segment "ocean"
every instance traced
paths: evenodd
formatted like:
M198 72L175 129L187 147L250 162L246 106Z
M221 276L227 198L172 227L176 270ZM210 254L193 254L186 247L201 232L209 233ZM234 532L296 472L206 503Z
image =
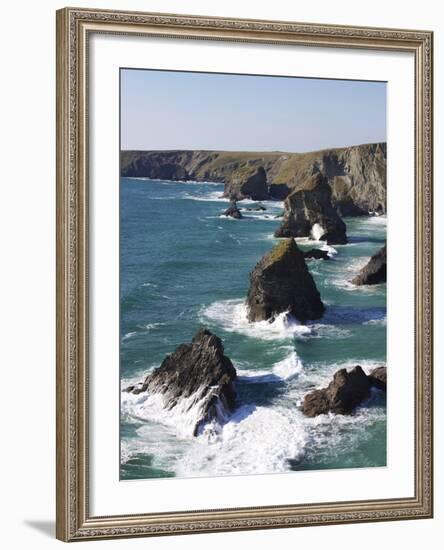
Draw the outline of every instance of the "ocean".
M247 210L258 204L247 200L238 203L245 219L237 220L221 216L230 203L221 197L223 184L162 181L120 178L120 367L121 389L140 381L180 344L189 342L200 327L206 327L222 339L226 353L238 372L236 410L219 430L192 437L193 415L163 410L159 396L135 395L121 391L121 447L120 478L124 480L150 478L259 474L339 468L381 467L386 465L386 396L377 390L350 416L329 414L307 419L298 407L305 393L328 384L336 370L361 365L366 372L386 363L386 285L354 287L349 281L386 240L386 217L345 218L349 244L331 247L322 242L296 239L302 250L317 247L328 251L332 261L306 260L327 310L322 320L302 325L282 313L274 322L248 323L244 303L249 287L249 273L262 256L279 240L272 236L281 221L283 202L262 201L266 211Z

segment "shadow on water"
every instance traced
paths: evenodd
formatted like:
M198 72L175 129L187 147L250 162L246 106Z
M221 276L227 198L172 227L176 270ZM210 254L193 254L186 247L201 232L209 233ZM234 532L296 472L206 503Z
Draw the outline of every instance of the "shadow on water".
M239 376L236 382L237 400L244 405L257 404L261 406L270 406L280 397L284 394L287 388L286 382L281 378L273 374L264 374L261 375L246 377Z
M386 240L385 238L381 238L365 236L348 236L348 242L349 244L358 243L380 243L381 245L385 244Z
M380 320L384 319L386 315L386 308L381 306L377 307L368 307L366 308L350 306L333 305L328 306L327 310L321 321L324 324L334 324L336 325L358 323L364 323L369 321Z

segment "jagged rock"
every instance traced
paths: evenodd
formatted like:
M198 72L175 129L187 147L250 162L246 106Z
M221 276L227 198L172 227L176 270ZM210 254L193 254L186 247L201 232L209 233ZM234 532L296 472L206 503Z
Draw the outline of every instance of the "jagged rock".
M315 259L330 260L330 258L327 251L318 249L310 249L310 250L303 252L304 258L307 259Z
M224 212L224 216L232 217L233 218L238 219L242 219L243 217L240 211L237 206L236 201L233 201L228 209Z
M269 198L267 182L267 176L263 166L247 165L232 173L225 185L224 196L229 198L231 200L242 200L246 198L254 200L266 200Z
M311 417L332 412L338 414L351 414L354 408L370 396L371 381L360 366L356 366L349 372L345 369L340 369L334 374L333 379L326 388L315 390L304 397L302 408L303 413L307 416Z
M193 435L198 435L205 424L213 420L223 421L225 415L232 411L235 405L235 389L233 383L236 377L236 371L231 361L224 353L222 341L208 330L202 329L196 333L191 343L182 344L170 355L165 358L160 366L148 375L141 386L126 389L134 393L146 392L163 395L165 408L171 409L180 404L184 407L184 413L196 407L199 411L196 416Z
M386 391L387 380L386 367L378 367L371 371L368 377L372 385L378 389L383 390L381 391Z
M287 198L284 204L285 208L283 221L281 226L275 233L275 237L311 237L317 240L324 240L329 244L343 244L347 243L346 232L346 226L333 207L331 201L331 190L326 177L318 172L306 180L292 193Z
M369 261L361 270L357 276L353 278L351 282L356 285L372 285L386 282L386 245L384 245L378 252L371 257Z
M262 258L254 268L250 275L250 286L247 299L249 321L258 321L270 319L283 312L288 312L301 322L321 318L325 310L315 283L307 267L302 253L292 238L281 242Z

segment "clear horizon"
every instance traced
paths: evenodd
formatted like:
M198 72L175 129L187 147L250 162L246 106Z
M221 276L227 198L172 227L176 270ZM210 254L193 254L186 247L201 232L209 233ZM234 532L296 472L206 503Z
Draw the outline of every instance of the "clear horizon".
M319 150L346 147L370 143L386 142L386 82L378 82L223 74L130 69L121 69L121 150L190 150L301 153Z

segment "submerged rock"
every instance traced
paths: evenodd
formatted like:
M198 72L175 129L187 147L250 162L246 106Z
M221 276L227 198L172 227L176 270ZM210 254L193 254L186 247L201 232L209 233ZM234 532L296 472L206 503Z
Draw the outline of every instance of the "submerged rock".
M372 285L386 282L386 245L384 245L378 252L371 257L369 261L361 270L356 277L353 278L351 282L356 285Z
M248 316L249 321L258 321L272 319L277 315L283 312L288 312L301 322L321 318L325 310L315 283L306 265L303 254L293 239L288 239L279 243L257 263L250 275L250 286L247 298Z
M260 204L257 205L253 207L247 208L245 209L248 211L266 211L267 209L266 207Z
M318 249L310 249L310 250L303 252L304 258L307 259L315 259L330 260L330 256L329 256L327 251Z
M245 165L233 172L225 184L224 196L232 200L242 200L248 198L254 200L267 200L269 197L266 172L263 166Z
M234 409L236 396L233 382L236 377L236 371L230 359L224 355L224 348L221 340L207 329L201 329L196 334L191 343L182 344L171 354L166 357L160 366L147 376L141 387L131 387L126 390L135 393L142 393L163 394L165 408L170 410L179 405L183 407L182 413L189 412L192 408L196 411L193 435L198 435L205 424L214 420L222 421Z
M238 209L236 201L232 201L232 202L229 208L224 212L224 216L232 217L233 218L238 219L242 219L243 217L239 209Z
M382 367L375 369L368 377L360 366L358 365L349 371L342 369L338 370L334 375L332 380L326 388L318 389L307 394L304 398L302 406L302 410L305 415L311 417L331 412L337 414L351 414L354 408L358 406L370 396L370 390L372 386L385 391L386 387L386 368Z
M347 244L346 225L331 204L331 189L326 178L322 173L318 172L307 179L288 196L284 204L285 209L283 223L275 233L275 237L310 237L316 240L323 240L330 244Z

